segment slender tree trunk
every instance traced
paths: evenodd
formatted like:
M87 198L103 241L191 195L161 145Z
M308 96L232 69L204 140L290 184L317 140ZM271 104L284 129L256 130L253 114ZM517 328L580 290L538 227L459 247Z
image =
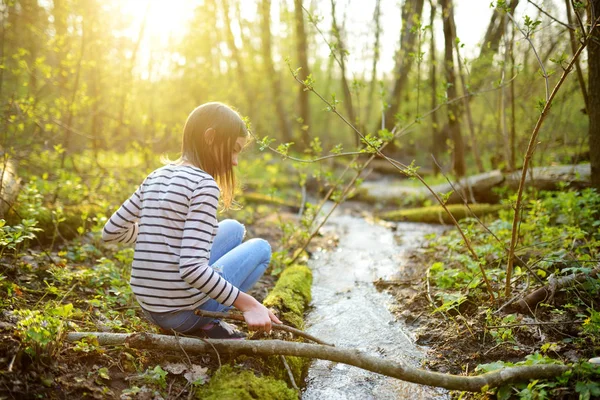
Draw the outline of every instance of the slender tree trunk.
M376 0L374 15L373 17L375 26L375 38L373 47L374 51L372 62L371 75L367 98L367 105L364 118L365 120L364 124L369 124L373 107L375 101L374 97L377 80L377 66L379 59L380 51L381 21L381 0Z
M343 88L344 101L343 101L348 120L355 126L357 122L354 110L352 97L346 76L346 66L345 61L346 55L346 51L344 43L342 39L342 33L340 32L340 28L337 23L336 14L336 4L335 0L331 0L332 22L332 31L337 43L336 49L338 54L338 58L340 63L341 72L342 90ZM356 144L360 144L360 137L352 130L352 134L356 139Z
M445 44L445 60L444 64L447 83L447 94L449 99L453 99L457 97L457 93L456 89L457 83L454 67L453 53L454 43L456 38L453 34L453 8L451 0L442 0L441 2L443 17L443 25ZM457 177L463 177L466 171L464 153L464 145L460 127L459 117L460 113L458 104L454 102L447 106L448 111L449 127L450 134L453 144L453 170Z
M512 171L516 170L516 161L515 157L516 153L516 108L515 85L515 80L511 78L515 75L515 65L514 46L516 30L513 25L511 31L512 33L510 43L510 48L509 50L511 63L510 66L511 76L510 89L511 111L511 122L510 145L510 163L509 161L510 170Z
M229 15L230 9L230 5L228 0L221 0L221 6L224 18L225 26L225 32L227 43L227 45L232 53L236 66L237 77L240 85L244 93L246 103L245 105L251 118L254 114L253 110L255 103L251 87L248 83L242 57L238 48L235 43L235 38L231 26L231 20Z
M486 31L480 53L477 59L472 63L471 74L474 78L471 82L471 91L477 91L487 80L481 77L487 75L488 70L492 63L492 58L498 51L502 39L505 32L507 16L505 11L498 9L494 9L490 22ZM509 8L513 13L519 2L519 0L510 0Z
M79 88L83 60L85 52L86 40L86 36L85 21L81 21L81 33L80 53L76 68L75 79L67 112L66 124L65 129L64 150L61 157L61 168L64 168L66 157L70 152L71 140L71 134L73 126L74 106Z
M582 94L585 106L586 111L589 110L588 97L587 91L586 89L585 80L581 66L581 64L578 59L575 65L577 77ZM571 7L570 0L565 0L566 6L567 16L569 26L574 26L574 22ZM578 43L573 30L569 29L570 42L572 51L574 53L577 51Z
M589 137L590 160L591 166L591 178L592 186L600 191L600 26L591 27L593 36L588 45L588 80L589 88L588 95ZM592 11L589 20L593 24L600 15L600 0L592 0L590 3Z
M307 50L307 41L304 23L304 14L302 4L302 0L294 0L294 7L296 42L296 50L299 64L301 68L299 74L299 78L305 80L310 74L308 63ZM300 125L300 134L302 142L306 147L310 147L310 138L308 131L310 124L309 91L300 90L299 95L299 99L300 117L302 121Z
M262 52L266 78L269 82L271 88L272 102L275 106L279 124L279 128L282 140L289 143L293 141L291 129L282 99L280 79L279 73L275 69L272 58L272 49L270 24L271 4L271 0L262 0L260 4L261 30Z
M402 25L400 43L400 48L397 53L394 70L395 79L394 86L388 101L389 106L384 114L384 121L379 123L377 129L383 125L387 130L392 130L396 123L395 116L399 110L400 101L406 86L407 80L415 58L409 55L415 53L416 43L418 35L413 29L416 24L420 20L424 4L424 0L405 0L401 10L402 20ZM396 150L394 144L390 143L387 148L391 153Z
M506 91L506 87L502 86L500 90L500 102L499 106L500 110L500 132L502 139L502 147L504 155L505 168L509 167L511 158L510 151L510 142L507 124L506 105L507 100ZM504 61L501 67L501 76L500 81L505 83L506 77L506 70L508 63L509 54L508 49L508 41L505 34L504 39L505 44L504 49ZM508 24L508 20L504 22Z
M471 148L477 168L479 173L483 173L484 169L479 150L480 150L476 135L475 129L471 112L469 97L464 97L463 102L467 118L467 123L469 130L471 142ZM459 75L464 95L468 95L469 91L466 81L462 60L460 56L459 45L459 41L454 40L456 54L458 63ZM452 26L452 34L456 39L457 33L453 17L450 19Z
M437 106L437 68L436 47L434 25L437 7L434 0L429 0L431 10L430 15L430 25L431 29L430 46L430 61L431 59L430 70L431 98L431 109L434 110ZM439 162L439 157L442 147L437 116L435 112L431 114L431 133L432 137L431 152L433 158L432 167L434 175L438 175L440 173Z

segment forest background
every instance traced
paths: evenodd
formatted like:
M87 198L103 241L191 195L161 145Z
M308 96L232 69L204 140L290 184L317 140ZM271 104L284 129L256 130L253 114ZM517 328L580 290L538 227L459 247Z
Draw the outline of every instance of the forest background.
M600 189L600 44L595 27L600 9L598 1L498 1L491 4L445 0L365 1L179 1L3 0L0 12L0 95L2 167L1 288L7 295L1 304L8 311L3 317L14 330L15 345L7 350L9 371L17 355L25 351L32 361L57 354L65 314L79 321L79 328L93 330L99 321L115 331L137 332L150 329L135 312L135 302L125 281L132 251L102 247L97 234L109 214L130 195L149 172L161 165L161 156L177 157L183 124L190 111L206 101L222 101L235 107L248 119L254 142L246 148L237 171L245 190L240 199L250 202L249 193L265 195L258 200L293 208L303 217L291 224L277 215L278 242L270 273L277 277L319 232L314 219L318 195L340 202L348 194L335 186L343 183L361 183L339 173L346 167L362 172L362 163L373 155L386 158L414 179L418 173L428 185L493 170L518 171L524 167L590 163L590 186ZM551 273L590 274L599 250L598 193L592 189L568 191L564 182L560 196L533 191L503 192L502 221L490 224L499 245L470 225L459 227L457 236L440 245L453 255L432 265L432 283L440 290L436 303L448 314L464 312L460 304L507 300L515 286L526 292L530 278L542 285ZM584 357L597 355L600 314L596 309L597 279L588 295L567 303L564 313L582 321L583 342L591 340L594 346L582 351ZM232 214L250 226L274 210L247 205ZM600 394L600 387L585 375L581 393ZM483 324L509 326L515 320L484 316ZM76 308L93 308L96 320L90 320ZM410 205L414 198L394 201L395 208ZM512 343L513 335L506 332L494 339ZM450 297L441 293L448 287L458 291ZM80 264L93 263L94 269L79 270ZM561 85L550 106L552 87ZM443 204L451 193L438 193Z

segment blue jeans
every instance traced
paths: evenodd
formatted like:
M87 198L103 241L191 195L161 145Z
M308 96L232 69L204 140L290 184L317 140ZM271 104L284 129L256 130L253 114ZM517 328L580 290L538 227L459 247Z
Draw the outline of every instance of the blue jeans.
M235 220L229 219L220 222L218 230L212 245L209 263L223 278L246 293L258 280L264 273L269 264L271 256L271 248L268 242L262 239L251 239L242 243L245 232L244 226ZM146 316L154 323L164 329L190 335L197 333L206 325L213 321L213 318L198 317L193 310L182 310L168 313L157 313L145 311ZM231 308L223 305L211 299L197 307L201 310L216 312L224 312Z

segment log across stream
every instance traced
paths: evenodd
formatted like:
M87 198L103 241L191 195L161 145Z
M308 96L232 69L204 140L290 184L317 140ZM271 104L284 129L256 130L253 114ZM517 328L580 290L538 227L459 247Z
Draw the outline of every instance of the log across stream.
M358 349L372 355L417 366L424 356L424 349L414 343L413 338L402 322L397 321L388 309L392 297L376 290L373 281L380 279L393 279L405 263L407 251L418 247L429 233L441 233L444 229L440 226L411 223L399 223L396 235L386 226L337 210L323 228L335 232L339 237L339 245L334 251L314 253L308 265L313 269L313 292L312 309L306 318L307 332L342 347ZM323 360L315 360L310 367L305 388L302 394L303 400L324 399L390 399L407 398L414 399L449 398L445 390L418 385L387 377L346 365Z

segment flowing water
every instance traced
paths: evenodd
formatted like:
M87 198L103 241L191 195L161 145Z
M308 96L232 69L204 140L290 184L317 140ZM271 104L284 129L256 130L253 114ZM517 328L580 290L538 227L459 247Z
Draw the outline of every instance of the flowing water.
M389 294L377 291L372 282L380 278L393 280L406 262L407 251L419 247L425 235L434 232L442 232L443 228L424 224L400 223L395 234L387 227L347 213L336 211L323 229L332 230L339 235L339 245L334 251L314 252L309 264L313 271L312 308L306 319L308 332L341 348L356 349L369 354L419 367L425 350L415 344L412 336L402 322L396 321L388 308L392 300ZM413 384L343 364L317 359L310 367L302 400L325 399L329 400L356 399L444 399L449 398L444 390Z

